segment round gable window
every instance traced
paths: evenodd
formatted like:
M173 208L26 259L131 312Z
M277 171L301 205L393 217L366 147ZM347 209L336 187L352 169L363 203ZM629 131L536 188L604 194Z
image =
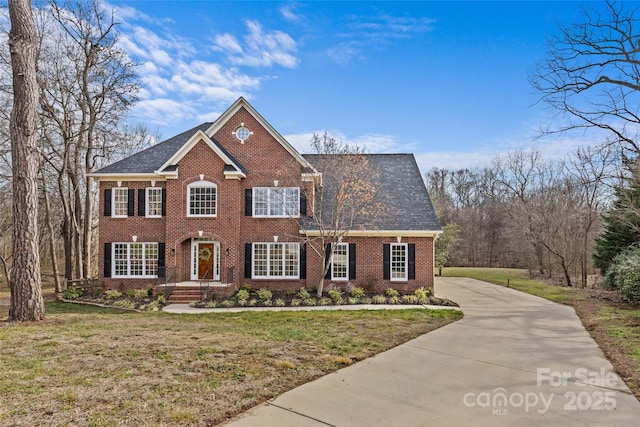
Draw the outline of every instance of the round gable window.
M243 125L242 125L235 131L235 135L238 140L242 143L243 143L249 138L252 133L253 132L250 132L248 128Z

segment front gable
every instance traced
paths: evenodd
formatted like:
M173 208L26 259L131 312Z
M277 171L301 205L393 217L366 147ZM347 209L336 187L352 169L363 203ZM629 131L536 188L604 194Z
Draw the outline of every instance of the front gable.
M162 175L168 178L177 178L178 170L175 166L179 164L182 159L200 142L206 144L224 163L223 173L226 179L241 179L246 177L246 173L243 167L234 159L221 147L206 134L202 130L198 130L156 171L157 174Z

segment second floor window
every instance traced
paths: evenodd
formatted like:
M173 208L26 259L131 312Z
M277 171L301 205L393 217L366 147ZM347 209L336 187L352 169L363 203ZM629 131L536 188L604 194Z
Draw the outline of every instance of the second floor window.
M217 186L213 183L206 181L198 181L188 185L187 208L187 216L215 217L217 213Z
M162 217L162 188L156 187L150 187L146 189L146 217Z
M117 187L112 189L112 217L127 217L128 213L128 188L121 187Z
M257 187L253 189L253 216L258 217L296 217L300 215L300 192L299 188L293 187Z

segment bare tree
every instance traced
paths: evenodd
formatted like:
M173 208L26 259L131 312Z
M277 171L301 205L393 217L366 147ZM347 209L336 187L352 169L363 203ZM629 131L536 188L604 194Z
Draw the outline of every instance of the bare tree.
M540 64L530 78L531 83L541 94L541 100L557 111L560 116L553 128L547 129L544 133L564 132L572 130L592 131L603 130L609 143L618 145L623 157L634 159L640 152L639 137L640 123L639 109L640 101L640 34L638 30L637 8L626 8L622 2L607 1L605 15L593 9L585 10L583 22L559 28L559 34L550 41L549 58Z
M371 166L363 149L340 142L326 133L322 135L313 134L311 145L316 154L312 156L305 156L322 175L322 182L315 186L314 207L311 218L303 218L300 225L307 239L308 246L324 261L322 273L318 280L317 296L322 296L325 275L330 267L330 260L336 245L352 230L370 226L381 209L381 205L377 198L377 184L379 173Z
M36 117L39 97L36 69L36 32L29 0L9 0L9 11L11 23L11 30L9 34L9 46L11 57L13 81L13 107L11 113L10 124L13 170L13 264L10 279L11 300L10 304L9 319L15 321L38 321L44 319L44 305L41 286L37 216L38 210L38 197L37 174L39 162L39 152L36 129L37 121Z

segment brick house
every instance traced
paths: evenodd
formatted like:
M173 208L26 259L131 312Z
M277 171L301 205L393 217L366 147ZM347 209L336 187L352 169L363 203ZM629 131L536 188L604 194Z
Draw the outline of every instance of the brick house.
M256 288L297 289L318 284L323 272L324 260L306 247L310 230L301 231L301 221L311 221L314 205L314 191L322 181L322 171L316 169L319 155L300 155L244 98L240 98L213 123L205 123L95 172L91 176L99 182L100 194L99 240L99 278L104 288L140 288L170 284L176 288L205 285L219 296L230 296L245 282ZM380 174L378 193L386 205L384 218L368 228L355 227L336 246L324 284L369 286L374 282L381 290L390 287L409 293L421 286L433 287L433 243L440 228L415 159L411 154L365 155L369 163Z

